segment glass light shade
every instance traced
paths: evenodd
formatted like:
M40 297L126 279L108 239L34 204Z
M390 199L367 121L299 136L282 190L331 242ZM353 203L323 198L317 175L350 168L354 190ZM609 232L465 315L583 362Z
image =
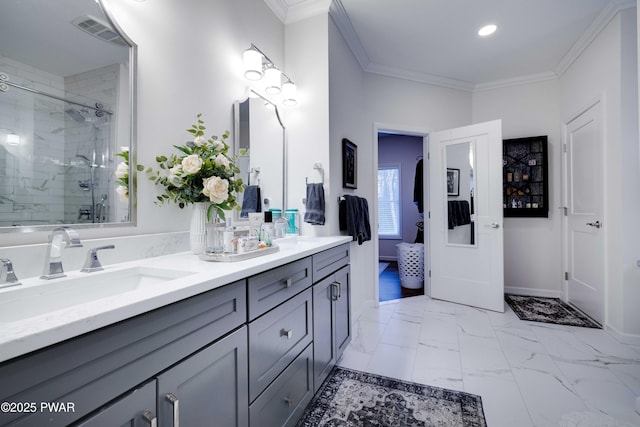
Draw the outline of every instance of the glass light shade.
M260 80L262 77L262 54L254 49L248 49L243 52L244 70L244 76L249 80Z
M281 91L281 72L276 68L272 67L266 69L265 74L265 93L272 95L279 94Z
M19 145L20 141L20 136L14 133L9 133L11 134L7 134L6 139L8 145Z
M285 106L292 106L297 104L296 96L297 92L297 86L292 82L288 81L282 85L282 94L283 101L282 101Z

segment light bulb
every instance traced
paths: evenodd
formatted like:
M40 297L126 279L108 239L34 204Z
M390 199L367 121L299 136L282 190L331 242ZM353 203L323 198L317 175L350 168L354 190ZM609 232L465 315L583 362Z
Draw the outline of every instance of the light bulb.
M478 31L478 35L484 37L485 37L492 34L497 30L497 26L493 24L491 24L483 27Z
M14 133L9 133L6 138L7 144L12 146L19 145L20 141L20 136Z

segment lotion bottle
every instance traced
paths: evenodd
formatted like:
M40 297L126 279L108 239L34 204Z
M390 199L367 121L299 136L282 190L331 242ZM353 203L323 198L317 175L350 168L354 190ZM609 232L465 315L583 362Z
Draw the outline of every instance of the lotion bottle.
M234 243L234 230L231 224L231 218L227 217L225 221L226 226L223 235L223 242L224 252L231 253L235 252Z

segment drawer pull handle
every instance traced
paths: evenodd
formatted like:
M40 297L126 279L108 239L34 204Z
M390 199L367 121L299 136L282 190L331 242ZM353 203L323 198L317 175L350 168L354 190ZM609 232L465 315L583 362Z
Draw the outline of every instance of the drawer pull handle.
M292 406L293 402L293 401L290 397L286 396L288 397L283 397L282 399L287 406L290 407Z
M287 278L285 281L285 286L286 288L290 288L292 285L292 280L291 278Z
M173 394L169 393L165 395L166 400L172 405L173 409L173 426L175 427L179 427L179 401L177 397Z
M157 418L154 413L149 410L145 410L143 413L143 418L147 421L148 421L151 427L157 427Z
M288 330L282 329L280 333L281 338L282 337L286 337L287 339L291 339L293 335L293 331L290 329Z

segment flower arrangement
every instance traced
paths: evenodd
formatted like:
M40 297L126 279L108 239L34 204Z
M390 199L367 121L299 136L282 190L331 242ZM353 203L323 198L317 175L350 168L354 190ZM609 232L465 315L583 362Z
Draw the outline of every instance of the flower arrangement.
M121 152L116 154L116 156L123 158L124 162L119 163L116 168L115 172L116 184L116 192L121 199L124 200L128 199L129 195L129 151L130 150L126 149Z
M156 157L156 161L160 170L146 169L147 177L163 188L164 193L158 196L156 203L174 202L181 208L196 202L211 202L206 215L211 220L214 209L223 220L225 218L224 210L239 209L235 193L242 191L244 186L241 178L235 177L241 170L234 164L235 158L229 156L229 145L225 142L229 136L229 131L224 132L220 138L214 135L207 139L204 135L205 128L201 114L197 114L197 123L186 131L195 138L183 145L173 145L181 154L161 155Z

